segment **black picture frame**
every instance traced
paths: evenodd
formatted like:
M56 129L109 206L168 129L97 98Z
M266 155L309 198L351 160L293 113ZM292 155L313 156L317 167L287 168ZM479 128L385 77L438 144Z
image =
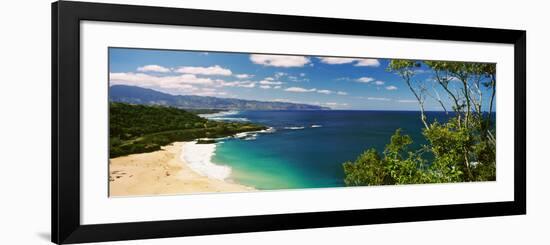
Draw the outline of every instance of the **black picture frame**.
M359 20L216 11L78 2L60 1L52 4L52 157L51 161L52 187L52 218L51 222L52 242L60 244L202 235L342 226L449 219L526 214L526 31L512 30ZM192 26L259 30L370 36L513 44L514 48L514 87L515 91L514 140L515 155L514 164L514 201L374 209L268 215L141 222L82 225L80 221L80 48L80 22L84 20L169 25Z

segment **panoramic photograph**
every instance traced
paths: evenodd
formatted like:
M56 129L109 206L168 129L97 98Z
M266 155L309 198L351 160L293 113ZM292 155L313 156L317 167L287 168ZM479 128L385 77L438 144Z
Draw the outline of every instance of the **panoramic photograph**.
M369 57L346 57L288 54L271 54L126 48L110 47L109 52L109 197L244 192L297 189L419 184L430 184L496 181L496 64L461 61L419 60Z

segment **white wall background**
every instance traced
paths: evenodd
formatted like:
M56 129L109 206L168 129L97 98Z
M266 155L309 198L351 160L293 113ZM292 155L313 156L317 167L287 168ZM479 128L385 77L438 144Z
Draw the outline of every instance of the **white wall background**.
M481 1L477 0L445 1L430 0L358 1L347 0L327 1L272 0L268 1L226 0L119 0L118 3L127 3L238 11L318 16L487 27L522 29L527 30L528 117L527 121L528 187L528 214L524 216L439 221L286 231L194 237L109 243L114 244L268 244L338 244L342 243L365 244L371 243L394 244L402 243L413 244L549 244L548 233L550 225L550 193L547 178L550 172L547 151L549 134L547 129L548 119L547 101L550 85L547 73L550 38L548 8L543 1ZM0 154L0 185L1 195L0 210L0 244L48 244L50 225L50 1L38 0L4 2L0 12L0 75Z

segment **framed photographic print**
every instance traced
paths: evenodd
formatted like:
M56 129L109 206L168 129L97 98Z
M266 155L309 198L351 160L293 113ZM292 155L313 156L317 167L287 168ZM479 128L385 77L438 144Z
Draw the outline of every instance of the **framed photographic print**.
M436 25L138 6L63 1L52 4L52 241L59 244L355 225L526 214L525 174L525 31Z

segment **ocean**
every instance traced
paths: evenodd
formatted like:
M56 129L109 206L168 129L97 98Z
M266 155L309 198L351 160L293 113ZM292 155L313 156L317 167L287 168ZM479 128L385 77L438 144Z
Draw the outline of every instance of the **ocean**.
M416 148L426 143L421 131L423 126L420 120L419 112L413 111L359 111L326 110L322 111L246 111L221 113L205 116L214 120L247 121L268 126L270 129L263 132L257 132L241 134L236 137L219 140L212 149L211 163L230 170L229 178L235 182L262 190L302 188L338 187L344 186L344 175L342 163L355 160L362 152L370 148L374 148L382 152L397 128L401 128L403 133L411 136L415 143L412 147ZM426 112L430 120L446 121L448 117L444 112Z

